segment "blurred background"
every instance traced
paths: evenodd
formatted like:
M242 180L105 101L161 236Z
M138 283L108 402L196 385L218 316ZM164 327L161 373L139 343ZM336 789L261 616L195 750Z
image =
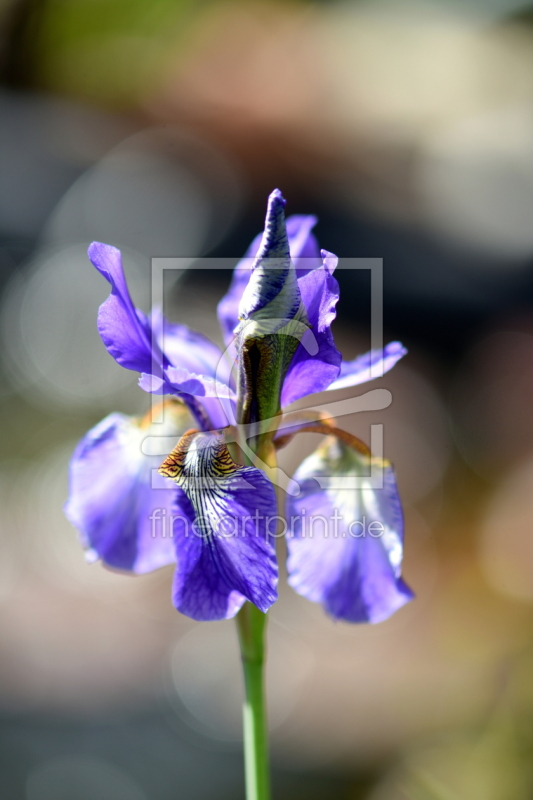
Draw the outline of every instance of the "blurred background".
M133 375L115 365L95 331L96 309L107 295L106 284L86 260L86 247L94 238L121 247L134 301L148 309L151 256L239 258L262 226L267 194L278 186L288 199L288 213L316 213L319 243L342 257L383 257L385 340L401 339L410 355L375 385L391 389L395 401L387 411L350 418L346 426L368 441L371 422L384 422L386 455L394 461L407 514L405 576L418 598L384 624L354 627L330 621L321 610L283 587L270 625L269 702L276 800L530 800L533 788L533 6L519 0L357 2L145 0L1 0L0 5L0 303L2 452L0 466L0 795L7 800L238 800L243 797L240 728L241 676L233 623L194 623L175 612L170 601L171 569L134 579L86 565L74 531L63 517L69 454L84 432L112 410L142 414L148 404ZM192 270L168 281L167 314L219 339L213 313L230 275ZM334 335L349 359L369 347L369 274L340 270L341 300ZM288 468L318 443L310 436L282 455Z

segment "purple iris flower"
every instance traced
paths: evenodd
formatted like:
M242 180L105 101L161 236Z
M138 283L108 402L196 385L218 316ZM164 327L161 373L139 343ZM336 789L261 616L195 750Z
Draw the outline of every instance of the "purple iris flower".
M228 360L217 345L183 325L168 322L157 308L148 317L132 305L117 248L94 242L89 249L90 261L111 285L111 293L98 312L98 330L107 349L120 365L140 373L139 385L147 392L165 396L163 428L114 413L89 432L79 444L71 460L67 516L78 529L89 560L100 558L107 566L138 573L176 562L172 599L176 608L194 619L207 620L233 617L247 599L265 612L277 598L277 565L270 521L277 518L275 491L266 473L256 465L242 465L229 434L237 423L268 423L262 434L274 449L282 444L283 432L274 433L284 406L313 393L356 385L371 379L371 366L380 361L385 373L407 352L397 341L346 363L336 348L331 329L340 290L334 275L337 257L319 248L312 231L317 219L311 216L284 217L285 200L277 189L270 195L264 233L253 241L243 261L237 264L229 290L217 308ZM333 617L354 622L383 620L413 596L400 577L403 544L403 523L394 474L389 464L382 464L383 488L377 488L364 478L374 461L348 436L323 423L300 427L332 435L294 474L302 490L287 501L289 582L297 592L323 605ZM180 439L157 473L162 458L142 453L143 441L154 432ZM309 528L309 518L319 515L327 520L342 509L340 534L328 524L319 536ZM361 516L381 527L381 536L355 536ZM342 483L354 477L360 479L357 488ZM335 479L333 486L323 486L325 479Z

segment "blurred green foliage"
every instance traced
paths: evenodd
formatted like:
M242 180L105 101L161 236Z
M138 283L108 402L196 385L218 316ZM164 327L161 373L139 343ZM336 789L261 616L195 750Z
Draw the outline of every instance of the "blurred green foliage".
M160 73L170 53L177 52L186 41L188 29L195 16L207 3L203 0L44 0L9 3L4 10L4 37L8 52L4 73L15 76L14 83L74 96L119 108L134 106Z
M46 84L61 92L72 93L117 106L133 105L162 69L170 47L181 40L190 21L191 14L201 3L195 0L83 0L53 0L48 3L43 21L43 77Z

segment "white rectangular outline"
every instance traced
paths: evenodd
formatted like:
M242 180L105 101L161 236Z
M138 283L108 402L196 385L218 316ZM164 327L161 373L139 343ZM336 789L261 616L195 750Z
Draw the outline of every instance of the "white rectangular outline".
M222 269L228 271L237 266L245 264L245 259L234 259L214 257L151 257L151 308L159 306L164 311L164 274L166 270L177 270L181 271L192 270ZM365 269L371 271L370 322L370 350L383 350L383 259L375 257L344 257L339 259L336 269ZM348 487L343 483L342 488L359 488L368 487L378 489L383 489L383 468L378 462L384 459L384 447L383 422L370 425L371 450L372 458L369 476L353 477L353 484ZM151 424L162 424L164 412L157 395L151 394ZM383 358L370 366L370 380L383 377ZM336 488L331 481L335 479L325 479L328 484L323 488ZM154 353L155 336L152 330L151 348ZM298 266L307 260L299 257ZM307 259L315 266L316 259Z

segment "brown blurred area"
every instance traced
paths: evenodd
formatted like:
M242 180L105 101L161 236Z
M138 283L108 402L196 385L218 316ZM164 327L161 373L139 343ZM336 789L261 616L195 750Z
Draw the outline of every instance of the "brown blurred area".
M406 515L405 576L418 598L384 624L354 627L335 622L284 586L272 613L268 683L276 798L388 800L530 800L533 788L533 9L517 2L217 2L190 0L4 0L0 7L0 279L2 455L0 465L0 771L8 800L152 800L243 797L239 734L241 687L236 640L231 622L196 624L175 612L170 601L171 570L135 579L85 564L75 533L63 517L68 458L78 438L108 412L141 413L148 404L135 379L107 356L95 328L96 309L108 292L84 254L94 238L121 247L134 301L148 309L151 256L238 258L261 228L266 196L277 185L288 199L288 213L317 213L319 244L342 257L383 257L385 338L402 340L410 354L376 385L393 391L391 408L348 418L346 427L367 441L372 422L384 423L386 455L395 463ZM218 338L214 309L229 280L228 273L190 271L168 282L168 315ZM340 269L341 298L334 336L347 359L369 348L370 284L364 273ZM292 469L317 443L311 434L283 452L283 465Z

